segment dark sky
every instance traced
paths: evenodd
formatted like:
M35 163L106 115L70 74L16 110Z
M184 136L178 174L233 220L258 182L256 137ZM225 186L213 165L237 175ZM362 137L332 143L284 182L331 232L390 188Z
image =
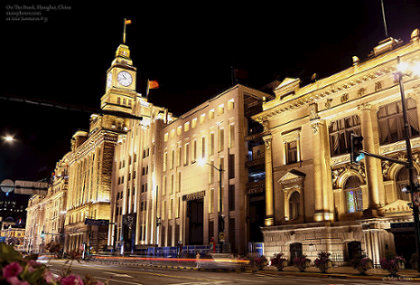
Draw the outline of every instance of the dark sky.
M185 1L136 1L136 6L129 5L129 1L117 1L108 6L90 1L78 2L52 1L48 4L56 6L56 10L45 11L34 3L34 9L12 2L3 4L2 52L1 63L3 69L2 96L23 96L97 108L105 88L105 73L110 65L122 36L122 24L124 16L133 20L127 28L127 43L130 47L134 64L138 69L138 92L144 93L147 78L159 80L160 89L151 91L150 101L179 115L231 86L231 66L248 70L249 78L241 81L244 85L259 88L276 79L281 81L285 76L300 77L305 83L315 71L321 78L351 66L351 57L356 54L362 61L379 41L385 38L381 11L380 0L344 1L240 1L236 5L213 1L198 1L181 4ZM88 129L89 115L9 102L0 101L0 135L13 134L18 141L11 145L0 142L0 181L6 178L17 179L38 179L48 177L57 162L69 149L71 136L78 129ZM392 37L402 39L407 42L413 29L420 28L420 0L384 0L389 33ZM34 13L48 21L26 20L9 13Z

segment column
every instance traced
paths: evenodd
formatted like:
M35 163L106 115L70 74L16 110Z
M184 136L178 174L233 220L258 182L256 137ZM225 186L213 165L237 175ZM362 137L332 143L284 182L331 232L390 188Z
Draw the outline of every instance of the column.
M325 121L317 118L312 119L311 126L314 134L313 141L314 185L314 192L315 208L314 221L327 221L334 220L334 216L332 184L331 177L330 158L329 143L327 129Z
M367 187L369 200L368 203L368 209L364 211L364 215L369 217L373 216L377 216L377 210L380 206L380 196L379 198L380 189L384 189L383 184L382 173L381 160L371 157L365 155L365 167ZM375 142L376 134L375 136L374 127L376 123L372 120L376 117L372 113L376 110L369 104L364 104L358 107L361 112L361 134L363 137L363 147L365 151L378 154L379 150L378 143Z
M265 226L270 226L274 224L274 218L273 197L274 199L273 192L273 176L272 153L272 135L268 135L263 137L265 144L265 197L266 209Z

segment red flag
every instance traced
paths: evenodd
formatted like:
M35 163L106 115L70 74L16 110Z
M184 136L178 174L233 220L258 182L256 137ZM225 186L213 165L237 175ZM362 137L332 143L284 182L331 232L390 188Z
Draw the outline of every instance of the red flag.
M159 84L157 80L150 80L149 83L148 88L151 89L157 89L159 88Z

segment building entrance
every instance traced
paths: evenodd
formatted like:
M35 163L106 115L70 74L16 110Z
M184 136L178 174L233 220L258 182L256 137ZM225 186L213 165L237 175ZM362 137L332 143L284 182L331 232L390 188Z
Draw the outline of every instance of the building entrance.
M188 235L189 239L188 240L188 244L193 245L203 245L203 212L204 198L187 201L187 207Z
M265 202L263 193L254 194L250 195L249 200L250 200L249 205L249 235L250 233L249 242L263 242L263 235L260 228L264 226L265 210Z
M407 262L406 261L405 267L408 268L412 268L412 265L410 261L412 257L413 254L415 254L415 234L412 232L407 232L409 231L405 232L394 232L394 240L395 244L396 254L405 258Z

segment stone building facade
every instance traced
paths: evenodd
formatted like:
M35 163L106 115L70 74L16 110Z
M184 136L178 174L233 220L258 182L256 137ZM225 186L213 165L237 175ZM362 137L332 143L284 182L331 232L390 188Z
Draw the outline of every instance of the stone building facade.
M348 261L356 254L363 251L377 264L386 253L397 253L409 259L414 247L413 221L412 211L408 205L411 197L403 190L408 183L408 170L402 165L366 156L358 165L350 163L349 147L351 133L364 136L363 147L365 151L400 159L406 159L400 92L399 85L394 76L397 69L397 56L402 62L413 64L420 61L419 32L417 28L411 35L411 42L404 44L391 38L384 40L375 47L368 60L361 63L357 57L353 57L353 66L331 76L302 87L298 78L287 78L274 89L275 98L263 104L263 111L253 117L265 127L261 135L265 143L265 198L266 210L265 225L263 229L265 252L268 256L281 251L290 259L303 253L313 260L319 251L328 251L337 263ZM420 127L419 123L420 97L420 78L413 73L403 77L408 111L411 140L417 173L420 173Z

